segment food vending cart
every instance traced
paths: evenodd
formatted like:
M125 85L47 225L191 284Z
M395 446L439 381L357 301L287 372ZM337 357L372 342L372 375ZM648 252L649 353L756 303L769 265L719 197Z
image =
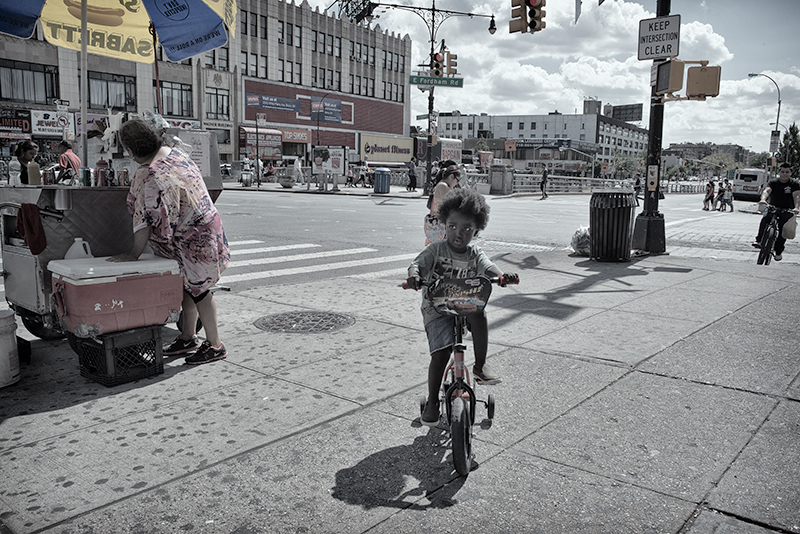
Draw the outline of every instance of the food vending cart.
M171 320L177 320L182 296L182 288L176 262L162 258L149 258L145 261L118 263L105 262L104 258L130 250L133 245L132 222L127 206L128 187L124 185L107 185L100 187L55 184L0 186L0 242L6 300L32 335L47 340L68 338L73 349L79 354L81 373L108 385L112 385L144 376L139 371L123 376L108 376L112 371L118 375L123 370L107 368L121 363L114 347L120 348L120 342L132 347L144 338L152 349L143 363L141 354L134 355L133 363L148 365L161 357L160 339L154 329ZM215 133L202 131L170 129L169 133L180 138L200 168L212 199L216 200L222 189ZM78 237L86 242L94 259L79 265L63 259ZM88 369L84 357L92 344L99 347L99 358L111 358L104 369L96 369L102 362L95 362L94 369ZM148 277L147 291L141 291L141 280ZM126 162L111 162L111 167L124 167ZM90 299L88 310L77 312L88 303L81 299ZM135 292L146 296L135 303ZM26 237L18 230L22 224Z

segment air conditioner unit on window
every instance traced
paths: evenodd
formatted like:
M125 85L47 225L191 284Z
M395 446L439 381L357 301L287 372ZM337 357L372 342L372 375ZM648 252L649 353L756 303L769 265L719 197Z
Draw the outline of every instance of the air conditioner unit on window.
M284 38L278 38L278 42L281 44L285 43L284 42Z

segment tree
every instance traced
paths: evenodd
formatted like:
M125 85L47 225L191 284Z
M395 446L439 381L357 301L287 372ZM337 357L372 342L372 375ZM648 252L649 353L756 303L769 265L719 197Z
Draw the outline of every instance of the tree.
M767 161L770 156L769 152L762 152L751 157L747 167L760 169L766 168L768 161Z
M478 138L475 148L476 151L489 151L489 147L484 138Z
M795 123L793 123L783 137L783 141L779 148L780 157L778 163L787 162L792 166L792 175L796 177L800 176L800 131Z

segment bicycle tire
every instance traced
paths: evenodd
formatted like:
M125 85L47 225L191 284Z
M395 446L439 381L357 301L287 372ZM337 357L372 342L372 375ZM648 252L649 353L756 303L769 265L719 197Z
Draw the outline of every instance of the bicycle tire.
M764 234L760 242L760 249L758 255L757 264L760 265L768 264L769 263L768 259L771 255L771 245L768 249L768 244L769 238L772 232L772 227L768 226L765 230Z
M764 265L769 265L773 256L773 248L775 243L776 237L776 231L774 227L770 226L766 232L766 243L763 249L765 252Z
M468 402L463 398L459 397L453 401L451 413L451 423L450 427L454 468L459 475L464 476L468 474L471 468L471 430L469 408Z

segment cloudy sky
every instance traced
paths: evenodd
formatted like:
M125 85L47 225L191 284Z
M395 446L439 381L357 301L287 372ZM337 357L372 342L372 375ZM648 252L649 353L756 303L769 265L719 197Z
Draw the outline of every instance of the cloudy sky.
M443 22L437 34L438 40L445 39L448 49L458 56L458 75L464 78L464 88L437 88L435 95L435 110L442 112L457 110L464 113L512 114L581 113L585 96L615 105L645 103L642 127L648 127L651 61L637 60L639 21L655 17L656 0L607 0L599 7L596 0L583 0L579 20L575 24L575 0L546 0L546 29L535 34L508 33L511 0L437 0L436 8L495 15L498 30L493 37L488 32L488 18L453 17ZM794 121L800 121L800 33L796 28L800 15L800 0L671 0L671 15L681 14L680 60L705 60L722 68L720 96L704 101L682 101L665 103L663 147L682 142L736 143L758 152L768 150L771 123L777 119L778 95L775 85L765 77L748 78L748 73L765 73L774 79L781 91L780 123L788 128ZM373 24L402 36L408 34L413 41L413 64L426 62L430 47L427 26L416 14L396 9L379 9ZM427 111L427 95L412 88L412 118ZM390 0L385 3L430 7L430 0ZM330 7L334 0L308 0L311 6Z

